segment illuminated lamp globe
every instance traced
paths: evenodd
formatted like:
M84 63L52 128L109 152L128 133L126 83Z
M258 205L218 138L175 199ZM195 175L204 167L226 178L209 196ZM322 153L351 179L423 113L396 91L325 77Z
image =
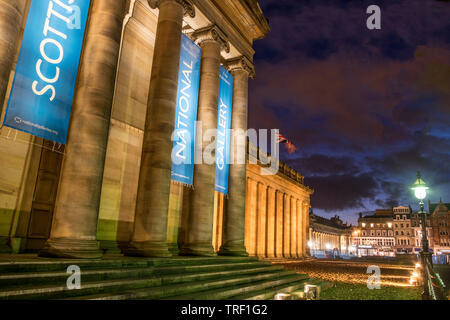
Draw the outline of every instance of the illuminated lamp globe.
M423 200L426 196L426 190L429 189L426 184L421 178L420 172L417 173L417 178L412 187L410 188L413 190L414 190L415 197L420 200Z

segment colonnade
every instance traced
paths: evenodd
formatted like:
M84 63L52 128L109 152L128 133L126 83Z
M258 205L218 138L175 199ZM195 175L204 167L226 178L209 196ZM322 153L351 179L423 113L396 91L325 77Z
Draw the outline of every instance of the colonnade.
M273 258L298 258L303 257L306 253L306 236L308 228L308 221L309 203L300 192L294 192L270 183L269 178L264 182L249 177L247 180L247 195L245 225L245 246L249 255L254 256Z
M329 250L336 249L341 250L341 236L339 235L322 232L316 231L312 231L311 229L310 239L309 239L311 247L311 249L320 250Z
M92 0L76 87L66 148L56 200L50 237L40 252L41 256L80 258L99 258L102 254L98 247L96 235L105 158L124 17L128 13L127 0ZM136 206L134 229L131 241L124 251L125 255L167 257L171 255L166 240L171 178L172 133L174 129L181 39L184 17L194 18L196 14L191 0L149 0L150 7L159 10L143 143ZM198 119L202 121L204 129L216 128L219 84L219 68L222 63L235 76L232 121L232 128L247 129L248 77L254 75L253 67L247 58L239 56L227 61L220 52L229 52L230 44L228 38L213 24L190 35L202 49L202 61L199 97ZM180 249L180 254L203 255L215 255L212 245L214 192L214 164L196 164L194 170L194 187L188 198L190 211L186 241ZM245 190L241 187L245 178L245 166L230 165L229 200L224 215L223 244L219 254L230 255L246 255L244 240ZM0 46L0 99L5 95L10 70L19 35L25 1L14 1L0 0L0 23L8 23L0 31L0 40L4 45ZM237 152L245 154L245 144L236 146ZM211 141L203 141L204 147Z

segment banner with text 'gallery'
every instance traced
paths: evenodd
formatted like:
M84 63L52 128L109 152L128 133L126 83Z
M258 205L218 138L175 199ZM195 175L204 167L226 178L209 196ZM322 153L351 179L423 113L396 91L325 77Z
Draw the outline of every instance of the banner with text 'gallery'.
M19 130L62 144L66 143L73 97L89 8L91 0L32 0L24 33L14 79L4 121L5 126Z
M220 72L220 85L219 90L218 113L216 153L215 189L217 191L228 195L229 160L230 152L230 137L231 119L233 95L233 76L221 65Z
M182 36L178 85L177 102L175 120L175 128L173 136L172 164L171 179L187 185L193 185L194 158L195 138L195 125L197 118L201 55L201 48L183 34Z

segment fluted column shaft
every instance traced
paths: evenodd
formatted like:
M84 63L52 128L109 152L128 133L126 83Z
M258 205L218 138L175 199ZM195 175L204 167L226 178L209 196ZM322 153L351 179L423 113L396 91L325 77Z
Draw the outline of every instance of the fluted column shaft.
M243 256L248 256L244 243L245 235L245 216L246 182L246 132L248 124L248 80L249 76L253 75L252 67L248 65L243 57L229 62L231 73L234 79L233 88L233 103L231 127L235 138L231 144L232 148L230 151L232 162L229 168L229 196L227 210L224 214L223 243L219 253L220 255Z
M40 256L50 256L74 258L97 258L101 256L96 240L97 222L110 119L121 36L122 25L125 12L126 1L93 0L78 80L75 99L72 108L71 119L67 140L66 153L63 161L50 238L41 252Z
M183 17L186 12L187 5L192 9L188 1L174 0L161 0L157 1L151 0L150 5L154 8L159 7L159 12L154 51L148 103L144 133L138 189L134 230L132 240L129 245L124 251L125 255L165 257L171 256L166 240L170 190L171 172L171 154L173 145L171 138L174 129L176 106Z
M214 25L203 30L196 32L193 36L197 41L201 48L201 63L199 97L197 120L202 130L196 134L196 157L202 159L201 163L194 164L194 188L191 194L190 205L190 211L187 236L187 240L181 249L180 254L186 255L209 256L215 255L214 249L212 245L212 234L214 206L215 161L209 161L206 157L209 153L208 148L215 148L215 139L211 136L207 134L207 131L217 129L218 105L219 93L221 50L226 41L223 36L221 37L218 30Z
M2 109L5 97L11 70L13 65L13 61L16 53L24 10L26 0L0 0L0 118L2 114Z
M307 234L309 227L309 204L307 203L302 207L303 215L303 227L302 234L303 232L302 241L302 251L303 255L308 255L308 253L306 249L307 243Z

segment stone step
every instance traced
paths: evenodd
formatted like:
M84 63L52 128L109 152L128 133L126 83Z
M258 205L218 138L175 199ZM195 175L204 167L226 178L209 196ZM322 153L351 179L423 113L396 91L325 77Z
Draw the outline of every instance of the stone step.
M212 264L200 265L192 265L149 267L136 268L112 269L108 268L97 270L86 269L87 271L81 270L81 279L82 283L88 281L96 281L129 278L129 279L138 278L142 278L159 275L196 273L200 272L243 269L254 268L266 268L272 266L266 263L255 261L249 261L247 262ZM52 272L35 272L4 274L0 275L0 288L4 289L11 286L22 285L34 285L46 283L48 284L55 283L65 284L69 276L66 271L54 271Z
M156 266L169 266L192 265L220 264L242 262L257 262L258 258L252 257L185 257L177 256L172 258L136 258L128 257L106 258L102 260L59 259L35 258L28 261L18 261L14 260L0 260L0 274L26 272L53 271L65 271L71 265L77 265L83 270L108 268L112 269L117 268L132 268Z
M294 282L290 282L282 285L264 289L265 290L254 290L228 298L231 300L270 300L274 299L275 295L278 293L290 293L294 291L301 290L303 291L305 284L309 283L309 279L307 275L305 275L305 278Z
M247 285L251 286L252 283L261 282L273 281L273 279L279 279L288 277L292 279L295 275L297 279L297 275L291 271L287 271L273 270L272 272L262 273L258 273L251 275L243 275L245 274L236 275L201 281L202 280L185 283L181 283L131 290L114 293L97 294L88 296L81 296L76 299L97 300L112 300L145 299L161 299L169 297L182 296L191 297L198 292L209 292L212 290L217 290L222 291L230 287L239 288L237 287Z
M262 281L258 281L244 284L231 286L210 291L205 292L201 292L193 294L173 296L166 298L172 300L219 300L234 299L233 297L249 292L259 291L269 289L280 286L287 286L288 284L292 285L300 281L304 280L303 276L293 273L288 274L284 272L284 273L277 276L265 279Z
M136 290L145 288L152 290L151 288L160 286L165 287L175 284L179 285L183 283L205 281L219 278L234 277L251 277L255 275L264 275L267 273L271 275L278 273L283 269L275 266L269 266L263 267L259 266L255 268L248 268L232 270L213 271L200 273L180 273L169 275L154 276L144 279L130 279L110 280L90 282L82 282L80 290L69 290L66 286L65 281L59 285L31 286L27 286L0 291L0 299L50 299L64 297L71 297L129 290Z

